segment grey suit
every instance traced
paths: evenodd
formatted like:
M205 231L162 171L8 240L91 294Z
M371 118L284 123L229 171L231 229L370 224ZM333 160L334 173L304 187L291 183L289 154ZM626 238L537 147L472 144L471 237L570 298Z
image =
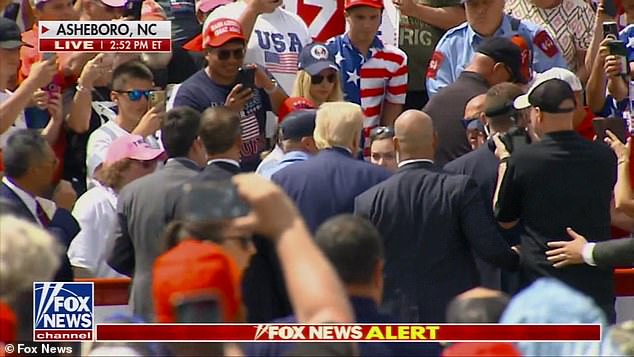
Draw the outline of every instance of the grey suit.
M164 229L174 216L175 205L178 198L178 192L175 188L199 173L200 169L194 162L185 158L176 158L168 160L163 169L134 181L128 185L120 192L117 205L118 223L114 228L113 235L114 247L107 262L119 272L133 277L130 303L135 314L149 321L153 321L154 313L151 292L151 280L152 268L155 258L162 253L162 243L160 239Z
M596 264L601 267L607 267L623 265L624 266L630 266L634 264L634 238L626 238L622 239L616 239L599 242L596 243L593 252L593 258Z

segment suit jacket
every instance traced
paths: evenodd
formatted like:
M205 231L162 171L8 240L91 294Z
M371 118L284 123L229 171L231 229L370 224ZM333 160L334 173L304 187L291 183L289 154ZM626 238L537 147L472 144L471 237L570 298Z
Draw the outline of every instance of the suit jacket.
M46 230L57 239L60 244L64 247L64 253L61 258L62 263L52 280L56 281L73 281L74 277L69 259L66 252L72 240L79 232L80 228L77 222L67 210L61 208L57 208ZM31 212L23 201L6 184L0 183L0 196L9 203L3 206L2 213L10 213L37 225L39 225L37 218Z
M368 218L383 235L385 251L385 264L384 306L391 314L407 320L421 322L444 322L446 305L454 296L480 284L480 278L474 262L472 250L489 262L497 266L513 269L518 265L518 257L499 235L492 217L486 210L480 191L474 181L466 176L448 174L434 167L432 163L420 161L403 165L395 175L360 195L355 201L355 213Z
M495 149L495 143L491 140L488 141L475 150L468 153L446 164L443 169L448 173L466 175L472 178L477 184L481 192L487 212L493 217L492 201L495 191L497 180L499 161L494 153ZM502 287L502 279L507 284L512 277L504 272L488 263L476 255L476 263L480 272L482 280L482 285L489 288L500 290ZM496 225L500 233L510 245L515 245L519 244L520 238L519 233L522 227L519 225L509 230L505 230L501 226ZM517 280L517 276L512 279ZM518 274L512 273L513 276Z
M593 252L593 257L596 264L601 267L621 266L619 265L630 266L634 265L634 238L624 238L622 239L615 239L596 243Z
M333 216L344 213L352 213L354 209L354 200L357 195L391 176L391 174L383 168L354 158L347 150L339 148L321 150L317 155L305 161L296 163L281 170L272 176L272 181L280 185L297 205L306 222L309 229L314 233L322 222Z
M113 234L114 245L107 264L120 273L133 276L130 300L134 313L149 321L153 320L154 313L151 295L151 274L154 261L162 251L163 244L160 238L166 225L171 221L175 213L175 206L180 194L175 188L179 187L187 180L198 174L200 169L194 162L184 158L175 158L169 160L161 170L140 178L125 186L119 195L117 205L118 224L114 227Z

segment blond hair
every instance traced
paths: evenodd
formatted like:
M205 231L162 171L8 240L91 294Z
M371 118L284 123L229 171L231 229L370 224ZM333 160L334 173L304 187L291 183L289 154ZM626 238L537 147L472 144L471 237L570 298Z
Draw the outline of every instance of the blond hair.
M61 264L61 258L64 251L62 247L53 236L43 229L29 222L11 215L0 215L0 222L0 271L0 298L10 301L22 293L31 290L35 281L50 281Z
M317 111L316 120L316 124L314 132L314 139L318 149L323 149L337 146L348 147L352 146L354 141L359 139L363 125L363 113L360 106L356 104L347 102L332 102L322 104Z
M307 72L303 70L299 70L294 83L291 97L302 97L308 99L313 102L317 105L322 104L316 102L315 98L310 94L311 76ZM340 77L338 73L336 73L336 79L332 90L325 102L336 102L343 101L343 95L340 82Z

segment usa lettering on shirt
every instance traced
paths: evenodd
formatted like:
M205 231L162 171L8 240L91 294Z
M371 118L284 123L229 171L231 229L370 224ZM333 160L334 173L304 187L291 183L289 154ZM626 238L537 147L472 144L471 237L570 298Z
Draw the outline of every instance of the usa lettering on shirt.
M364 152L364 156L369 156L369 134L372 129L380 124L383 104L386 101L396 104L404 104L407 90L408 74L406 54L401 50L393 46L384 44L376 37L369 51L369 56L367 57L358 52L351 44L347 34L333 39L328 45L330 50L334 51L336 60L341 69L340 73L346 100L359 104L362 108L364 115L364 134L362 138Z

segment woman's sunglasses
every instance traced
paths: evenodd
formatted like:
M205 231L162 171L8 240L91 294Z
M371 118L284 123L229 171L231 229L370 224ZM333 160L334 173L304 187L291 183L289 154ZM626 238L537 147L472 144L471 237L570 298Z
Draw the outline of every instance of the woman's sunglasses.
M312 75L311 78L311 83L317 85L323 82L324 78L325 79L330 83L334 83L336 79L337 74L333 73L326 76L320 75L322 74Z
M134 89L136 90L122 91L118 90L114 92L123 94L127 94L129 100L134 101L139 101L144 96L147 100L152 90L142 90Z
M244 48L243 48L232 50L218 50L217 52L217 56L219 60L224 61L228 60L232 55L234 59L235 59L239 60L244 58L245 51Z
M374 128L370 131L370 135L369 135L371 140L375 140L376 138L381 136L392 137L394 136L394 129L391 127L383 126L379 126Z

